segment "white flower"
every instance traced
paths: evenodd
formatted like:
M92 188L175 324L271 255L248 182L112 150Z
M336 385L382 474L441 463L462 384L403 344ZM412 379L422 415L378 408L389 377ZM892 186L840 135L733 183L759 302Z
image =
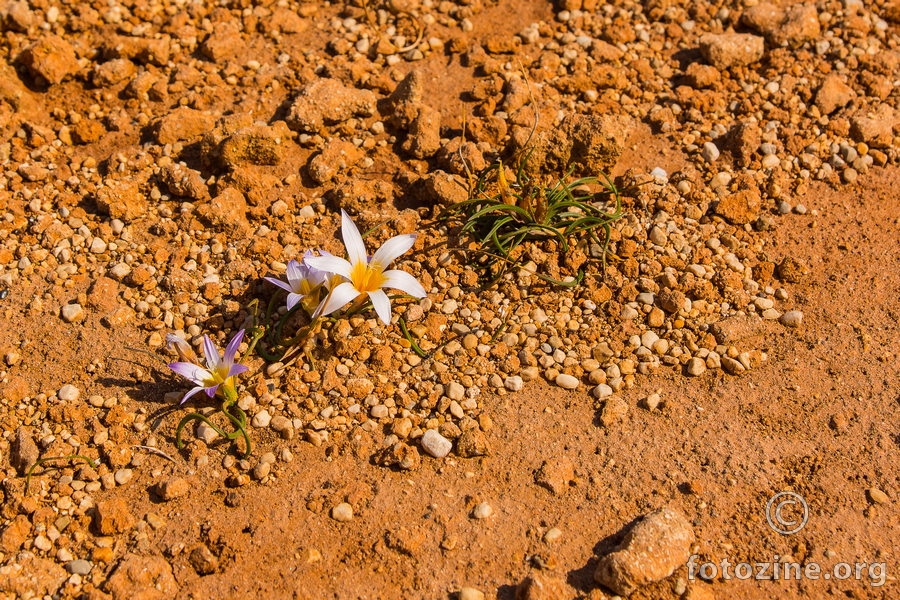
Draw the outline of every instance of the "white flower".
M305 262L313 268L334 273L346 279L331 290L320 313L327 316L364 295L370 300L379 318L386 324L390 323L391 309L390 302L383 289L388 288L396 289L418 298L426 297L426 292L419 282L410 274L399 270L384 270L388 265L411 248L417 236L413 234L398 235L385 242L371 258L367 257L365 245L359 231L346 212L342 210L342 236L349 261L335 256L306 257Z

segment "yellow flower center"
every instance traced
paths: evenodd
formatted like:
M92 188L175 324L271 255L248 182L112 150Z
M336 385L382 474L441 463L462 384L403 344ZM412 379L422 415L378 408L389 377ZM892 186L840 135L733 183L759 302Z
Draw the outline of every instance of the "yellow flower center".
M361 293L365 293L377 290L383 287L385 279L383 275L383 267L377 263L371 263L357 262L352 266L350 279L352 284L357 291Z

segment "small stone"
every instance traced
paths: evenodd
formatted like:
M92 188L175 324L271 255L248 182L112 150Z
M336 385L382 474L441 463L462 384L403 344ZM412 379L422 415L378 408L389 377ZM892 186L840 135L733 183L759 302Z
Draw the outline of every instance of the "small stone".
M799 259L789 256L783 259L777 268L778 277L784 281L792 283L798 283L802 281L809 271L805 263Z
M563 536L563 532L557 527L552 527L545 532L542 538L544 542L549 543L553 543L559 540Z
M702 36L700 40L700 49L705 59L718 69L726 69L736 66L753 64L763 58L764 50L764 41L762 37L749 34L724 33L722 34L707 34Z
M10 454L10 463L20 475L25 475L29 468L37 462L40 456L39 450L32 436L32 429L29 427L19 427L16 433Z
M19 60L28 70L32 75L38 79L41 85L55 85L78 72L80 66L73 46L62 37L55 35L49 35L38 40L24 50L20 56Z
M112 500L98 502L95 508L93 519L93 526L97 533L101 535L110 535L123 532L130 528L134 523L134 518L131 513L127 504L121 499L110 499Z
M575 479L575 470L574 465L570 459L564 458L545 460L535 477L535 483L549 490L556 495L561 495L567 491L571 482Z
M640 405L650 411L652 411L658 408L661 402L660 395L661 394L655 393L647 396L640 401Z
M485 594L479 590L475 588L469 587L462 587L458 593L458 600L485 600Z
M67 402L73 402L77 401L80 396L80 390L75 386L70 384L66 384L61 387L57 393L57 397L62 401Z
M191 490L191 485L186 479L178 477L172 477L156 484L155 489L158 496L164 501L169 501L186 494Z
M578 595L561 579L550 576L544 573L532 572L517 585L515 593L515 600L568 600Z
M707 368L706 362L702 359L695 357L689 360L685 366L685 371L687 375L694 376L699 376L706 372Z
M267 410L263 409L255 415L251 421L252 425L257 428L263 428L268 427L271 422L272 418Z
M579 385L579 380L575 377L569 374L561 373L555 379L556 385L565 389L572 390L576 389Z
M104 587L110 593L113 598L174 598L180 589L172 573L172 567L162 555L144 554L140 555L129 553L117 563ZM107 556L111 559L113 555L112 548L97 548L93 556ZM96 552L99 550L109 550L109 552Z
M348 522L352 520L354 516L353 508L350 504L343 502L332 508L331 513L331 518L339 522Z
M803 318L803 312L798 310L791 310L793 311L788 311L782 314L779 321L783 326L795 328L801 325Z
M292 420L282 415L275 415L270 422L270 427L275 431L279 433L282 439L293 439L294 429Z
M604 399L612 396L614 391L611 386L610 386L605 383L601 383L594 388L591 393L597 399Z
M199 575L208 575L217 571L219 564L218 557L215 556L206 544L200 544L191 551L188 558L191 565Z
M509 376L504 379L504 387L508 390L513 392L517 392L521 390L524 386L524 382L522 376Z
M70 304L64 305L61 310L61 316L64 321L68 323L74 323L79 322L85 318L85 311L81 305L76 303Z
M617 550L600 558L594 574L595 581L622 596L628 596L640 587L667 577L688 560L695 537L692 527L681 513L667 506L646 515L628 531Z
M443 436L435 429L429 429L423 435L420 442L423 449L427 454L435 458L443 458L448 455L452 448L452 442Z
M600 418L601 424L605 427L611 427L619 422L624 418L628 411L628 405L625 400L617 396L610 396L602 409Z
M469 458L488 455L491 451L485 434L477 428L473 428L463 432L457 440L456 452L460 457Z
M117 485L124 485L130 482L133 477L133 470L131 469L124 468L116 471L114 475L114 479Z
M720 156L720 152L718 148L715 143L709 141L704 143L703 148L701 152L701 156L708 162L713 162L717 160Z
M878 488L873 487L867 490L868 495L871 501L877 504L884 504L888 503L890 499L885 492Z
M219 437L218 432L210 425L204 422L201 422L197 425L195 433L197 438L201 440L207 445L209 445Z
M845 106L853 100L856 95L853 89L843 81L842 77L836 74L831 74L824 79L816 94L815 103L822 114L828 115Z
M753 189L736 192L725 197L720 200L716 207L715 212L733 224L745 224L753 222L757 217L762 205L762 201L759 192Z
M485 519L489 517L493 514L493 508L486 502L481 502L475 506L472 512L472 518L479 520Z
M91 562L83 559L76 559L68 562L66 566L67 571L72 574L84 575L88 575L92 569L93 566Z

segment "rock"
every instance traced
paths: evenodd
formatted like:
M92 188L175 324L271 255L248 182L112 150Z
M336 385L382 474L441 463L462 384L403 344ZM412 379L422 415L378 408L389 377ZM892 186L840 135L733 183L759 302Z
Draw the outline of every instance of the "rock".
M129 553L118 562L105 585L107 591L115 598L139 598L143 600L161 600L175 597L179 590L170 565L161 555L140 555Z
M410 125L408 137L401 145L401 149L419 159L430 158L441 148L441 117L440 112L427 106L422 106L417 115Z
M374 391L374 384L370 379L364 378L352 378L346 381L347 392L350 397L357 399L363 399Z
M685 366L685 373L690 376L699 376L706 372L707 366L704 360L696 357L689 359Z
M172 477L163 481L157 483L155 487L156 494L164 501L169 501L186 494L192 489L190 482L183 478L177 477Z
M190 141L199 139L215 126L215 118L201 111L186 107L179 107L157 120L153 127L156 140L160 145L171 144L182 141Z
M515 600L569 600L577 595L563 580L545 575L534 571L521 581L516 588L514 596Z
M571 482L575 480L575 470L574 465L570 459L563 457L564 458L545 460L535 476L535 483L549 490L556 495L562 495L567 491Z
M716 86L721 78L721 72L713 66L709 65L705 65L699 62L694 62L687 66L685 74L688 84L695 88L703 89L704 88L712 88Z
M792 311L788 311L782 314L779 321L783 326L794 328L799 327L803 319L803 313L797 309Z
M348 522L352 520L354 516L353 508L350 504L343 502L332 508L331 513L331 518L339 522Z
M200 46L199 51L201 55L216 63L220 63L231 57L238 55L244 44L240 31L240 26L237 22L233 22L220 23L206 38Z
M458 600L485 600L485 594L479 590L475 588L469 587L464 587L459 590L457 596Z
M700 39L700 50L706 60L718 69L727 69L737 66L749 65L757 62L763 58L765 47L763 38L755 35L734 33L724 33L722 34L705 34Z
M524 382L522 376L509 376L504 379L504 388L512 392L516 392L521 390L524 386Z
M160 169L159 176L159 181L172 196L182 197L195 201L209 199L209 189L199 171L184 166L173 162Z
M733 224L745 224L753 222L757 217L762 206L762 200L758 191L755 189L742 190L726 196L719 201L715 209L716 214L721 216Z
M81 575L88 575L91 571L93 567L92 563L83 559L70 560L66 565L66 569L69 573Z
M64 402L76 402L80 396L80 390L76 386L69 384L65 384L58 390L57 395L58 399Z
M201 543L191 551L188 558L191 565L198 574L202 576L214 573L218 569L219 563L218 559L206 545Z
M197 213L215 229L237 233L249 230L250 225L247 219L248 206L244 194L235 187L226 187L217 194L212 200L198 207Z
M480 520L488 518L493 515L493 508L486 502L481 502L474 507L471 515L475 520Z
M12 560L0 567L0 592L7 598L39 598L60 597L59 592L69 575L62 566L53 560L41 558L30 552L22 552Z
M30 467L36 463L40 457L40 452L32 436L32 429L29 427L19 427L16 432L15 439L10 452L10 463L20 475L24 476Z
M418 115L423 105L426 84L420 71L412 70L399 83L387 99L386 104L387 111L390 116L390 123L395 127L401 129L407 129Z
M738 375L746 371L745 367L737 360L731 358L727 356L722 356L720 359L723 370L730 374L734 375Z
M686 296L683 292L669 288L663 288L655 297L656 302L662 309L668 313L677 313L685 307Z
M15 403L20 401L29 395L29 385L27 380L23 377L19 375L14 375L9 377L5 383L0 383L0 397L10 402Z
M709 141L704 143L701 153L701 155L704 159L706 161L711 163L716 161L720 157L720 152L718 148L715 143Z
M292 134L287 124L283 121L276 121L270 125L255 124L238 129L220 141L216 154L219 161L223 166L231 168L247 165L258 165L275 166L279 165L287 154L294 146L291 142Z
M372 91L349 88L336 79L321 78L303 87L291 105L286 122L291 129L302 132L316 132L326 123L330 124L342 122L355 116L369 116L375 113L377 98Z
M457 440L456 452L460 457L469 458L483 456L490 454L490 448L485 434L477 428L473 428L463 432Z
M601 412L600 419L602 426L609 428L621 421L628 412L628 405L625 400L617 396L611 396L606 402Z
M32 526L27 516L23 514L19 514L13 518L7 526L0 533L0 550L12 554L18 551L30 537Z
M460 177L438 169L424 176L418 185L424 198L438 205L448 206L462 202L469 198L467 187Z
M41 84L48 85L58 84L79 71L79 64L74 49L70 43L60 36L54 35L49 35L38 40L24 50L18 60Z
M13 1L6 3L4 7L0 10L0 25L7 30L22 33L26 33L35 25L36 17L26 1Z
M718 343L728 346L735 345L745 340L761 336L764 332L764 323L759 317L753 314L737 314L724 319L717 323L710 325L709 330L715 338Z
M452 442L443 436L435 429L430 429L425 432L420 441L423 450L429 455L435 458L443 458L448 455L452 448Z
M63 320L68 323L76 323L82 321L85 317L85 312L83 308L80 304L74 303L65 305L61 308L60 315Z
M820 26L817 11L815 5L800 4L785 8L767 3L761 3L757 5L749 7L743 12L741 21L750 28L765 35L770 42L777 46L788 46L796 48L808 41L819 39L820 33Z
M569 374L561 373L555 379L556 385L565 389L572 390L577 389L579 385L579 380L575 377Z
M867 489L867 493L871 501L877 504L884 504L889 503L890 499L887 494L880 489L875 487Z
M402 442L398 442L388 447L383 449L373 457L375 464L384 467L397 467L403 470L413 470L418 469L421 464L421 457L418 451L415 447Z
M646 515L628 531L618 549L600 558L594 574L595 581L623 597L629 595L640 587L666 578L688 560L695 537L691 525L681 513L665 506Z
M852 88L844 82L842 77L836 74L831 74L826 77L817 91L815 99L815 104L823 115L828 115L845 106L857 96Z
M135 521L127 505L124 500L116 498L111 500L98 502L94 510L93 521L93 526L96 532L101 535L110 535L123 532L131 528Z
M874 112L853 117L850 123L850 134L854 141L863 142L874 148L890 148L892 144L894 127L898 125L898 119L895 112L890 106L882 105Z
M354 166L363 156L363 152L350 141L338 139L331 139L319 153L313 156L308 163L307 170L311 179L317 183L324 184L340 173Z
M137 70L131 60L124 58L117 58L102 63L96 64L92 73L92 82L96 87L103 88L113 86L131 78Z
M793 283L801 283L809 271L806 264L801 260L791 256L787 256L777 265L777 274L780 279L786 282Z
M98 208L101 212L108 215L112 218L119 219L125 222L130 222L144 215L148 209L148 202L141 192L137 182L127 181L106 180L106 186L99 189L96 194L96 200Z

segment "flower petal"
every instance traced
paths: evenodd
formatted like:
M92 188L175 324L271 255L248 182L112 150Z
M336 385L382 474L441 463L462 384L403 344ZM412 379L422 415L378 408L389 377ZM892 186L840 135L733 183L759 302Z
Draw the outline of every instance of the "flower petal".
M205 369L193 363L187 362L175 362L168 365L171 370L178 374L199 385L201 385L208 379L212 377L211 373Z
M286 273L287 279L293 289L305 276L304 270L296 260L290 260L287 265Z
M293 290L292 286L288 283L278 279L271 277L264 277L264 281L265 280L273 284L286 291L290 292L294 291Z
M368 292L368 296L377 314L384 324L390 324L391 312L391 308L390 301L384 291L379 289Z
M384 281L382 287L397 289L417 298L424 298L427 294L422 285L410 274L404 271L398 270L388 270L383 273Z
M287 297L286 307L289 311L293 309L302 299L305 295L294 293L289 293Z
M359 262L366 262L367 258L366 249L362 238L356 226L350 218L348 214L342 208L342 237L347 253L349 261L352 265Z
M202 386L197 386L188 391L185 395L181 400L179 404L183 404L191 397L197 393L205 389L207 389Z
M250 368L242 364L235 364L231 366L231 368L226 376L226 380L231 377L238 375L245 372Z
M206 391L207 395L211 398L214 398L220 385L221 384L215 384L215 385L204 388L202 388Z
M350 277L352 267L349 261L335 256L320 256L307 259L308 264L312 267L319 270L340 275L347 279L351 278Z
M219 355L218 350L208 335L204 334L203 345L203 349L208 370L212 372L216 371L221 361L221 357Z
M386 267L397 258L412 248L417 238L417 234L405 234L396 236L388 240L378 249L370 262L379 264L382 268Z
M331 291L322 307L321 314L326 315L330 314L343 307L361 294L348 281L340 284Z
M235 355L242 340L245 331L241 328L234 336L226 347L222 364L227 365L229 369L234 363Z

